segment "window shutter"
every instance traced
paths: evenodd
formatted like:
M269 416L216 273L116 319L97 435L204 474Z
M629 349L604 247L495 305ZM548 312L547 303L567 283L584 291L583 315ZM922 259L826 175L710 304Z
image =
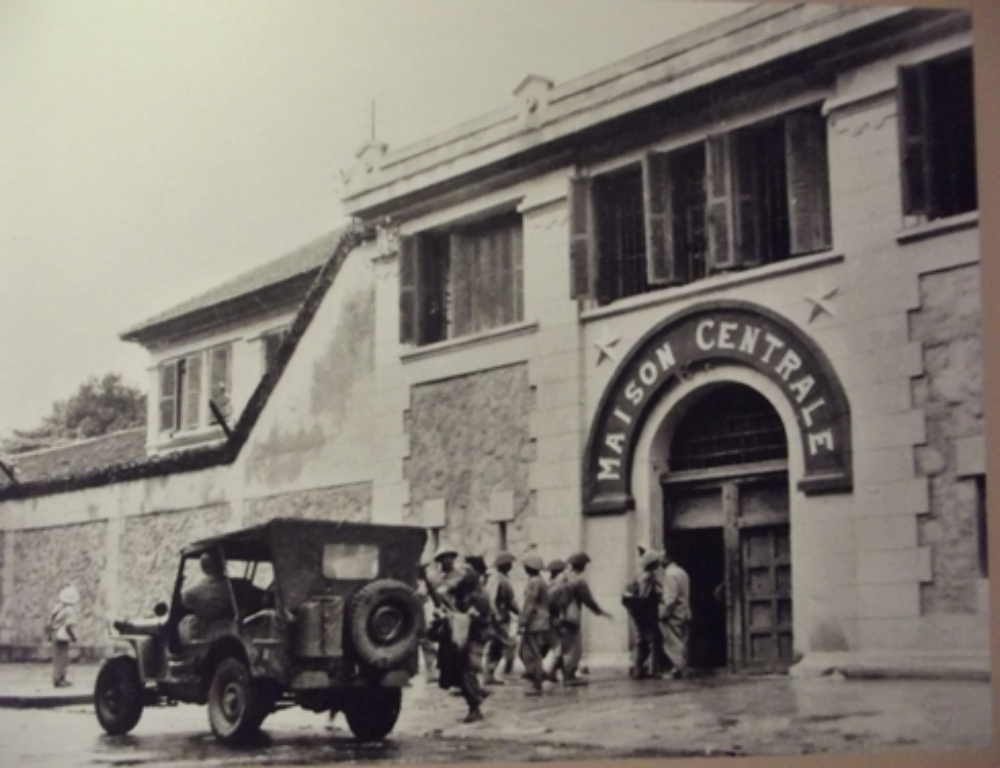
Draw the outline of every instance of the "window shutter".
M570 179L569 198L569 210L571 287L570 298L588 298L592 296L592 289L595 254L591 206L591 184L589 178L578 177Z
M818 109L795 112L787 115L784 122L785 130L786 165L791 255L800 255L829 249L832 243L830 219L829 185L826 122Z
M899 112L902 177L903 213L909 215L923 214L930 217L932 213L929 196L929 141L928 128L929 124L927 74L926 66L901 67L899 71Z
M732 267L751 268L763 264L765 244L768 238L762 220L765 213L766 187L766 173L769 161L767 137L766 131L753 131L746 129L729 135L728 157L732 199L731 214ZM782 151L782 137L779 133L778 152Z
M708 263L710 272L732 269L737 266L737 262L733 232L733 204L731 188L731 165L730 150L731 136L726 134L707 137L706 142L707 146L706 193L706 225L708 237Z
M648 153L643 160L643 191L646 241L647 282L652 285L670 285L680 282L677 272L674 245L672 198L668 160L669 156L663 153Z
M193 429L198 427L200 423L200 415L202 380L202 359L200 353L187 358L185 362L185 375L183 379L183 395L184 401L182 413L184 429Z
M160 433L176 430L177 365L176 361L161 365L160 369L159 410L160 419L159 428Z
M427 344L437 342L448 338L448 294L450 259L450 245L448 236L438 235L422 237L422 247L417 263L417 292L419 308L418 335L418 344Z
M477 330L474 326L475 303L473 293L478 283L473 278L477 255L475 248L476 238L458 233L450 234L449 248L451 256L451 286L450 297L453 328L453 336L457 337L471 333Z
M399 264L399 272L400 290L399 297L400 331L400 342L404 344L415 344L418 340L418 317L419 305L417 293L417 267L419 258L420 242L419 236L401 236L399 248L400 259Z

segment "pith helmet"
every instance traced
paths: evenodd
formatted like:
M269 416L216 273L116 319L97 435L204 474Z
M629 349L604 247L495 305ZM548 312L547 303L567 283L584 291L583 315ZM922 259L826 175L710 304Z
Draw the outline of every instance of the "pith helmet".
M538 571L544 570L545 566L540 556L536 554L530 554L525 556L522 562L525 569L528 569Z
M556 573L564 571L567 567L565 562L557 558L553 560L548 564L547 569L550 573Z
M74 605L79 602L80 596L76 587L71 585L63 589L58 595L60 602L69 605Z
M434 555L434 560L437 561L445 557L457 557L458 554L457 550L450 546L446 545L440 545Z
M643 555L640 561L641 568L645 570L655 565L659 565L661 560L661 556L659 552L653 551L646 551Z
M497 555L494 561L494 567L497 567L514 563L516 559L511 553L504 551Z
M567 561L570 566L576 566L585 565L591 561L588 555L583 552L578 552L571 555L567 558Z

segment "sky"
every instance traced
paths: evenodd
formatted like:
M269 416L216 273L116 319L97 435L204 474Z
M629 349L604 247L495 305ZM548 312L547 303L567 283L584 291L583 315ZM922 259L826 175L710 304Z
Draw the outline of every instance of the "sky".
M38 425L54 401L69 398L86 378L116 371L144 390L148 388L147 352L118 338L127 327L266 261L280 256L341 224L341 171L353 167L356 152L369 136L374 101L376 138L398 148L513 101L513 89L531 72L561 83L747 6L729 3L652 0L302 0L222 2L218 0L0 0L0 351L0 436Z

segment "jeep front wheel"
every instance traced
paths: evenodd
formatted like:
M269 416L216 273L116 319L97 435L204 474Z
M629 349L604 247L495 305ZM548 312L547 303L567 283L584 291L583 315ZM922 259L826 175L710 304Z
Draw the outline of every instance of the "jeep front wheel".
M397 666L416 650L423 616L423 610L412 589L404 583L389 579L382 579L368 584L356 593L349 604L347 619L351 644L360 659L375 669L384 670Z
M343 710L349 726L356 739L363 742L380 740L390 733L395 725L401 710L402 690L396 687L390 688L370 688L357 690L348 701Z
M246 665L237 658L229 657L224 659L216 666L208 693L208 711L211 728L217 739L224 743L234 744L243 742L249 737L257 733L267 713L266 701L262 690L251 678Z
M109 735L121 735L130 732L139 721L143 712L143 688L137 663L132 657L120 656L107 660L99 671L96 681L94 695L95 712L101 726Z

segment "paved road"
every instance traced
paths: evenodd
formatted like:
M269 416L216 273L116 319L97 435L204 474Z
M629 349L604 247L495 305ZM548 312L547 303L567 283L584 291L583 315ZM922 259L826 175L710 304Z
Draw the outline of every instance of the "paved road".
M791 680L782 677L709 680L644 684L618 679L599 681L585 689L555 690L540 699L524 699L520 685L499 689L486 705L487 722L470 726L457 724L463 710L460 699L420 687L407 691L403 716L392 738L381 744L356 745L345 730L328 732L325 717L295 709L279 712L265 722L263 737L249 749L238 750L217 745L210 733L204 708L191 705L149 709L133 733L125 737L103 736L89 706L41 710L0 710L0 765L58 768L65 766L223 766L474 762L483 760L511 762L703 755L737 755L933 751L985 749L989 745L991 718L989 685L968 681L885 681Z

